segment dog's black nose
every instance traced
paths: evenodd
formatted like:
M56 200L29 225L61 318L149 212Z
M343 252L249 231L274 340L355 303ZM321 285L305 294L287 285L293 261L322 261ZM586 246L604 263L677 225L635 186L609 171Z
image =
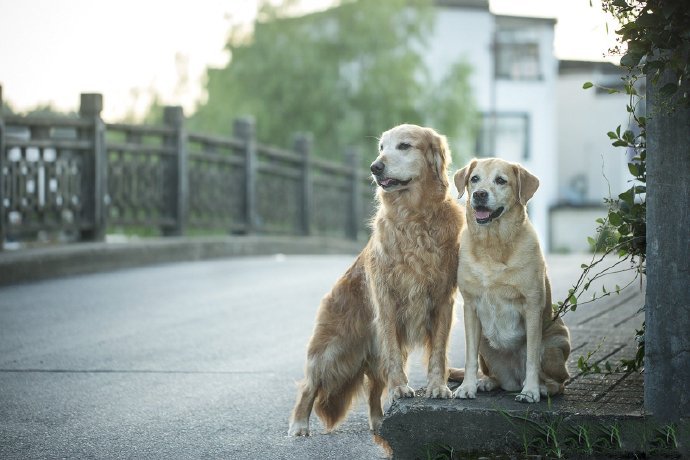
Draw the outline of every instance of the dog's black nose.
M373 163L372 163L370 168L372 173L376 175L380 175L383 173L385 166L382 161L378 161Z
M473 192L473 198L476 200L485 201L488 197L488 192L485 190L478 190Z

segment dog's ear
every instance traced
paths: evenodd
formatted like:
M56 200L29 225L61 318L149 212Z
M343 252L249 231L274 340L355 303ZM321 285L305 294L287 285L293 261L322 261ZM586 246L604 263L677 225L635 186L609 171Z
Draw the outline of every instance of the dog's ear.
M520 165L515 165L513 166L517 180L517 192L520 204L525 205L532 197L538 188L539 186L539 179Z
M464 194L467 185L472 171L475 167L477 163L477 159L473 159L470 163L461 169L456 172L454 176L454 182L459 193L457 198L461 198Z
M447 138L443 135L439 134L434 130L430 128L425 128L429 144L429 150L431 155L430 164L434 169L438 179L444 186L448 187L448 180L446 172L447 167L450 162L450 149L448 145Z

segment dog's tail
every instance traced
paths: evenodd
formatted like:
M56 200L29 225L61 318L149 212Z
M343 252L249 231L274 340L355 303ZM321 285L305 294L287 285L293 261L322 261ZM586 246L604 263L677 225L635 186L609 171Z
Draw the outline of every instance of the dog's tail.
M320 386L314 405L315 412L323 422L327 431L333 430L339 423L343 421L355 398L363 390L364 378L363 373L360 373L347 380L336 382L330 382L332 385L324 385Z
M463 368L449 368L449 375L448 380L458 382L462 382L464 378L465 374L465 369Z

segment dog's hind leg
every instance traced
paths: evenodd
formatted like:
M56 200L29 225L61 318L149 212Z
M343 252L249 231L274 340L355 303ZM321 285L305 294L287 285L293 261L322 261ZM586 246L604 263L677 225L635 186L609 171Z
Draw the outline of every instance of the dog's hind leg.
M381 425L383 418L383 411L381 399L386 385L385 380L378 378L370 373L367 373L368 381L368 388L369 420L370 428L373 432L377 433Z
M449 381L460 382L460 384L463 380L465 375L465 369L463 368L449 368L448 371L448 379Z
M545 391L549 396L563 392L565 381L570 377L567 369L565 355L561 348L553 347L549 347L544 350L542 358L540 376L540 390L543 396Z
M300 385L297 402L293 410L290 421L288 436L309 436L309 420L313 405L317 395L317 390L308 376Z

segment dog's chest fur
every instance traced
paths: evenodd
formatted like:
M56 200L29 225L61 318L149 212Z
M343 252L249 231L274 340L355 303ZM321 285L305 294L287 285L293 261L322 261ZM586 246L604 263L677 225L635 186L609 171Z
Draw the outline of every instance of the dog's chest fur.
M389 292L392 300L394 300L399 330L405 336L408 344L418 343L423 337L424 331L429 330L432 312L441 300L451 296L455 286L454 276L457 265L458 244L457 239L458 229L450 227L457 224L450 215L439 221L431 222L378 220L375 224L376 231L374 236L372 274L373 279L380 290ZM453 240L447 235L455 235Z
M517 306L504 299L495 297L489 291L481 297L477 305L477 314L482 326L482 334L486 339L491 347L498 350L515 350L525 343L526 337L524 321Z
M394 231L381 232L378 244L377 256L378 262L382 268L380 276L385 279L388 286L396 291L403 297L416 296L427 292L440 284L444 284L448 274L446 268L448 256L443 252L449 250L446 243L439 241L438 230L430 226L417 224L399 228ZM393 222L385 225L394 225Z
M477 315L482 327L482 335L491 347L497 350L515 350L523 346L526 340L525 324L522 315L523 306L525 299L515 288L502 282L508 269L505 265L498 263L496 264L482 264L482 266L464 266L459 279L459 286L464 295L468 294L476 299ZM469 278L474 278L472 283L464 282ZM472 286L471 292L466 290Z

